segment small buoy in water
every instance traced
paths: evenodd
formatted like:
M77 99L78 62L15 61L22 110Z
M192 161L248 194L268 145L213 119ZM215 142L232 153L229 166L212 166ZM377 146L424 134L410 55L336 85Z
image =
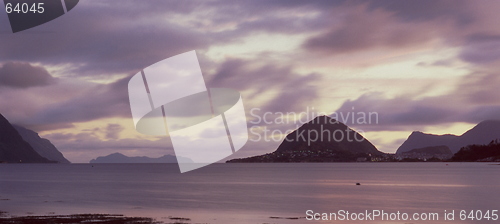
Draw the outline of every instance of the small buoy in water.
M362 185L360 183L356 183L356 185Z

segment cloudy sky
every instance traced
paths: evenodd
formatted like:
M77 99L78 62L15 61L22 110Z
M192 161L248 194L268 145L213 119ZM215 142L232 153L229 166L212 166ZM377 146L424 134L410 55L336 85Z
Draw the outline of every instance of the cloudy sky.
M0 111L11 122L33 129L52 141L71 162L86 162L95 157L117 152L130 156L159 156L173 153L169 138L164 136L147 136L137 132L132 122L127 90L128 80L141 69L166 58L195 49L207 86L233 88L241 93L250 123L248 127L261 126L249 112L254 108L259 108L257 115L262 116L266 112L301 112L313 109L319 112L378 112L378 124L347 124L355 129L364 131L366 137L381 151L392 152L415 130L438 134L461 134L484 119L500 119L500 95L497 90L500 83L500 31L499 20L500 1L426 1L295 1L122 1L81 1L72 11L46 24L15 34L11 32L6 13L0 13ZM251 141L233 157L250 156L274 151L280 142ZM270 130L285 130L297 124L267 124Z

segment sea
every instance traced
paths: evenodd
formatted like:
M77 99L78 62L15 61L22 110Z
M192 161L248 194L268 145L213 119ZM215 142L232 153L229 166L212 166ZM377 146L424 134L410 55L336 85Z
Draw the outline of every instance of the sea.
M151 217L166 223L174 223L171 218L185 218L175 223L385 223L472 223L500 223L500 171L500 165L488 163L430 163L288 163L214 164L186 173L180 173L177 164L0 164L0 210L11 216L61 215L92 213L107 214L122 214L127 216Z

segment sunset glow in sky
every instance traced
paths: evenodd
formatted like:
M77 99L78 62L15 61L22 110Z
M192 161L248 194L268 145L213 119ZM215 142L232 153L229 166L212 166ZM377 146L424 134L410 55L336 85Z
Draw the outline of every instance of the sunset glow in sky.
M29 30L13 34L10 30L6 13L0 14L0 112L10 121L34 130L50 140L71 162L87 162L91 159L117 152L130 156L160 156L174 152L167 136L147 136L136 132L132 121L127 90L128 80L141 69L166 58L195 49L207 86L232 88L241 92L249 121L254 119L250 114L251 108L259 108L261 115L267 112L302 112L310 108L324 112L377 112L380 120L375 124L346 124L355 129L364 131L365 137L381 151L393 153L413 131L441 134L461 134L483 120L500 118L499 70L500 66L500 1L474 1L446 0L402 1L397 0L365 1L81 1L75 9L60 18ZM280 142L250 142L230 158L251 156L274 151ZM270 124L269 129L283 130L294 128L296 124Z

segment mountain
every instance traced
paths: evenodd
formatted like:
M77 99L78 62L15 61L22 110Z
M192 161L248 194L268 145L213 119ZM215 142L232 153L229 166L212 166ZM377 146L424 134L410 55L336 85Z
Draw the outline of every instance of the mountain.
M385 154L376 149L376 147L361 135L344 124L327 116L319 116L298 128L298 129L287 135L285 139L273 153L246 158L230 160L226 162L338 162L361 161L365 161L369 159L373 156L381 156Z
M448 146L442 145L438 146L433 146L421 148L413 149L407 152L404 152L396 156L404 161L436 161L449 160L453 155L452 151L450 150Z
M120 153L115 153L105 156L97 157L96 159L92 159L89 163L177 163L179 159L179 163L193 163L192 159L182 157L176 158L176 156L170 155L165 155L161 157L157 158L152 158L143 156L141 157L129 157L124 155Z
M22 137L3 115L0 114L0 162L19 163L19 162L26 163L47 163L52 162L38 154L29 143L25 141Z
M453 154L451 150L446 146L443 145L439 146L433 146L421 148L413 149L407 152L403 152L406 153L414 153L423 154L436 155L443 154L450 155L452 156Z
M30 144L30 145L39 155L52 161L56 161L60 163L70 163L56 147L47 139L41 138L37 133L33 131L17 125L13 125L13 126L21 136L23 140Z
M400 154L404 152L407 152L413 149L434 146L444 145L450 148L453 153L459 152L460 148L464 147L468 145L479 144L487 144L493 140L500 138L500 120L487 120L482 122L481 122L474 127L463 134L459 136L447 134L448 135L438 135L428 134L416 131L412 133L404 143L397 150L396 154Z

